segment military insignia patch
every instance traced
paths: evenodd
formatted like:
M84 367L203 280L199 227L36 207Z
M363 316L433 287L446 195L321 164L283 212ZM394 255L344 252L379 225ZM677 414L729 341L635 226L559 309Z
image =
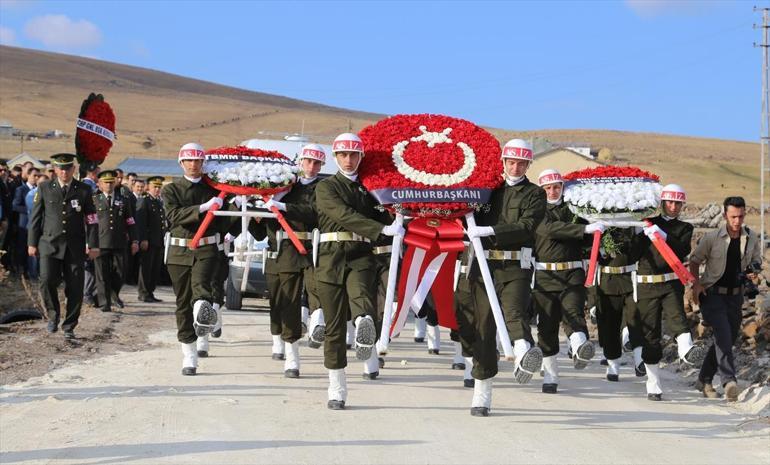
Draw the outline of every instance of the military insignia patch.
M33 198L33 203L37 203L39 199L39 190L36 190L35 194Z

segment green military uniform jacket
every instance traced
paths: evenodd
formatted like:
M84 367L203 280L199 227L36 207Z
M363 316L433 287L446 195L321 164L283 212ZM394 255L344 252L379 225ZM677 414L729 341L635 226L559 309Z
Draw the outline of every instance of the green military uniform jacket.
M136 240L135 227L135 221L131 212L131 207L128 199L124 197L116 191L112 192L111 206L108 202L108 197L103 191L97 191L93 196L93 202L96 209L99 225L99 239L100 249L125 249L127 244Z
M278 257L266 259L265 272L271 274L276 274L280 272L299 272L304 268L312 266L312 240L301 240L307 251L307 255L301 255L288 237L281 242L279 250L276 240L276 232L283 230L277 220L269 219L261 222L262 236L256 238L262 240L266 235L268 239L269 251L278 252ZM298 181L281 200L286 206L286 211L281 213L295 232L309 232L318 227L318 216L315 209L315 190L320 180L317 179L306 185Z
M558 204L547 204L544 220L537 227L535 241L535 256L538 262L547 263L582 261L586 244L585 226L587 222L570 211L566 203L562 202ZM585 280L585 271L582 267L566 270L536 270L535 289L548 292L561 291L570 286L583 285Z
M160 247L164 246L164 237L168 227L165 210L162 199L153 197L149 194L138 198L136 204L136 218L138 232L137 237L139 241L148 241L149 246L154 247Z
M378 210L379 204L364 188L360 183L350 180L339 172L334 175L319 182L315 190L319 227L321 233L338 232L352 232L367 238L373 242L377 242L385 225L390 224L389 215L383 210ZM340 284L344 282L345 267L355 270L376 269L376 263L372 250L372 244L361 241L343 241L341 242L326 242L319 244L318 263L315 273L317 281Z
M525 177L522 181L512 187L506 183L501 187L493 191L489 204L489 210L475 213L477 226L492 226L494 230L494 236L482 238L483 245L485 250L519 250L524 247L534 249L535 241L535 231L545 215L546 205L546 195L544 190L531 182ZM488 265L496 283L504 283L519 279L531 279L530 271L521 269L519 260L489 260ZM473 276L481 275L475 259L472 271Z
M95 208L93 202L91 187L79 181L73 179L64 198L58 179L40 183L33 202L33 207L28 226L28 245L38 248L40 256L52 256L58 259L64 259L68 247L76 260L86 260L86 245L91 248L99 248L98 226Z
M632 242L637 235L634 228L610 228L605 231L605 235L609 234L615 244L617 245L618 251L613 255L606 253L600 255L597 261L597 267L607 266L616 267L623 267L634 264L636 261L632 256L631 250ZM602 292L607 295L621 295L633 293L633 283L631 279L631 272L620 274L601 273L598 284Z
M693 229L692 224L676 219L667 220L659 215L648 220L657 225L667 234L666 242L679 259L684 263L691 251L691 244ZM638 259L638 275L659 275L673 272L669 266L645 234L638 234L634 239L633 247ZM656 297L667 293L672 290L684 291L682 283L677 279L663 283L639 283L637 292L640 299Z
M183 239L192 239L196 233L207 212L200 213L199 209L200 205L207 202L213 197L218 196L219 192L203 181L195 183L181 176L162 188L162 196L165 202L167 217L170 223L169 229L171 237ZM221 254L218 243L201 246L194 250L188 247L174 246L169 246L167 258L167 264L192 266L195 259L218 258ZM218 233L223 236L236 222L240 223L240 218L219 216L214 218L202 237L213 236ZM226 210L232 210L236 208L232 205L225 203L221 209ZM220 244L224 238L220 238Z

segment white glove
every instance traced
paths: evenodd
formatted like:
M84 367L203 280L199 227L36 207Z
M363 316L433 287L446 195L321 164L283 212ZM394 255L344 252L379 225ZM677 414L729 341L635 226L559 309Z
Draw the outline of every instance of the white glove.
M657 225L653 224L653 225L645 227L643 229L644 234L648 236L651 240L655 240L655 233L657 233L661 236L664 241L667 239L667 234Z
M383 228L382 233L383 235L392 236L390 237L398 235L402 237L405 233L405 230L402 224L396 220L389 225L387 225Z
M494 229L490 226L472 226L468 228L466 232L469 238L472 239L490 236L494 235Z
M286 212L286 204L278 201L272 198L264 204L264 208L270 210L273 206L277 208L278 210Z
M606 226L604 223L598 222L594 222L596 223L592 223L585 226L585 234L592 234L597 231L601 233L602 233L606 230Z
M230 242L234 241L235 238L236 237L229 233L228 232L225 236L224 241L226 242Z
M213 207L212 206L216 204L219 208L223 205L223 201L221 198L217 197L212 197L210 200L205 203L200 205L199 210L201 213L209 210Z

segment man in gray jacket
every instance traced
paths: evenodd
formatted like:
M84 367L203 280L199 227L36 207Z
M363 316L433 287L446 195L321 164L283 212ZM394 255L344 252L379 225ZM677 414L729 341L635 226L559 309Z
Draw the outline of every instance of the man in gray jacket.
M745 279L755 279L761 265L761 249L759 236L754 231L743 225L746 213L745 200L741 197L727 197L724 202L723 215L726 221L726 225L703 236L691 256L690 265L691 272L696 279L693 285L693 295L695 303L700 305L702 317L713 329L715 341L709 349L699 374L699 380L703 385L703 393L705 397L714 398L719 397L712 385L713 377L718 371L728 400L733 401L737 399L738 389L734 359L732 349L740 330ZM699 276L700 264L705 264L704 273Z

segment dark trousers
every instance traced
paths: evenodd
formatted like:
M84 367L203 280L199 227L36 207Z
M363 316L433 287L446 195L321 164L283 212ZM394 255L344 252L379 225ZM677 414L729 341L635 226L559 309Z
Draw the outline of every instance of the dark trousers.
M193 324L193 303L198 300L213 301L213 281L219 262L217 257L201 259L195 259L192 266L169 264L167 266L176 298L176 317L179 343L191 343L197 340Z
M541 349L544 357L552 356L559 353L559 329L563 318L571 332L583 332L588 338L588 332L585 317L585 311L586 291L584 285L575 285L561 291L549 292L536 289L532 294L535 309L538 315L538 345Z
M28 277L31 277L30 274L27 250L27 240L28 230L19 226L17 229L14 247L15 247L14 254L14 267L19 274L23 274Z
M653 365L659 363L662 357L662 318L665 313L671 331L675 335L689 332L689 328L683 328L684 313L683 292L682 288L678 286L665 292L653 296L638 299L637 308L641 326L640 331L643 341L643 347L642 356L644 363Z
M100 255L94 259L95 278L98 302L102 309L110 309L112 301L113 294L117 297L123 284L124 262L124 249L100 249Z
M739 334L742 317L742 311L743 295L730 296L713 294L708 294L700 297L700 310L704 319L713 329L714 341L709 348L699 374L699 379L705 384L711 384L714 376L718 371L723 385L730 381L736 381L734 358L732 348Z
M307 295L307 301L310 312L312 312L322 307L318 294L317 285L314 272L314 267L311 266L303 269L303 285ZM378 288L378 297L379 299L380 292ZM384 301L384 292L383 295L383 303ZM385 271L386 275L387 276L387 271ZM386 278L385 277L387 283L387 277Z
M83 293L85 297L92 299L96 298L96 291L95 269L94 260L87 259L84 264L84 286Z
M463 357L473 357L473 347L475 340L475 322L473 298L471 291L470 280L466 279L464 275L461 275L455 293L455 313L458 324L458 330L450 333L453 341L459 341L461 344Z
M296 272L288 273L280 272L276 274L266 274L266 279L269 291L270 319L270 330L272 335L280 335L282 340L289 343L293 343L301 338L301 306L302 284L302 270Z
M326 328L324 346L324 364L327 369L341 369L347 367L346 342L348 314L353 322L358 316L370 315L377 322L377 312L375 308L375 294L378 278L376 269L366 269L354 270L347 267L343 276L343 283L332 283L317 281L317 289L323 311Z
M58 323L60 319L60 304L58 298L58 287L63 280L65 282L66 314L62 326L64 331L72 330L77 326L83 299L83 285L84 275L82 258L75 258L68 247L63 260L48 256L40 256L40 289L46 309L49 320Z
M643 339L640 333L641 324L636 309L636 303L633 299L633 293L614 295L604 293L601 289L597 287L597 320L599 343L603 350L605 358L609 360L614 360L622 356L622 328L624 321L629 331L629 337L632 347L638 347L643 345Z
M226 255L222 254L217 269L212 291L213 293L213 303L217 303L221 306L224 305L225 299L225 284L229 274L229 259Z
M499 370L497 365L498 357L496 343L496 326L485 286L481 277L472 278L470 285L474 311L474 342L472 346L472 351L474 359L472 373L473 377L480 380L487 379L495 376ZM517 279L504 283L495 283L496 292L505 321L507 331L511 340L524 339L534 345L529 326L529 311L531 296L530 279Z
M154 293L161 268L163 256L164 248L162 247L149 246L147 250L142 252L139 258L140 264L140 270L138 280L138 299L143 300L150 297L154 297Z

